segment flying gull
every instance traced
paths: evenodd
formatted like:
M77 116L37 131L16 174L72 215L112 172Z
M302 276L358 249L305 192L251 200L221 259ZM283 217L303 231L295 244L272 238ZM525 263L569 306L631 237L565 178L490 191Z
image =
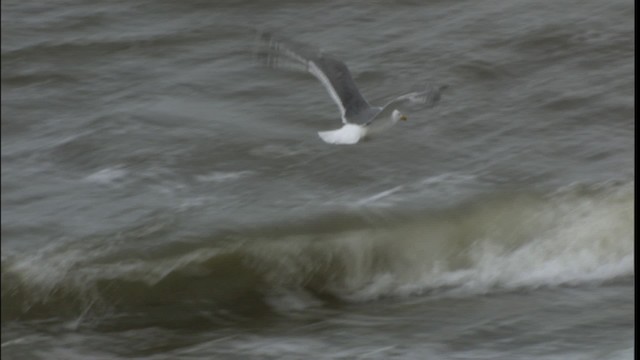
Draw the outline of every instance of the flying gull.
M398 97L383 106L372 106L362 95L358 89L347 67L343 62L316 49L281 38L277 38L270 33L262 33L259 40L268 45L267 51L259 54L268 66L274 67L278 66L279 56L284 55L288 59L303 65L306 70L317 78L324 86L338 107L344 124L341 128L334 130L317 132L321 139L330 144L355 144L370 134L377 133L390 127L400 121L407 121L407 116L400 111L412 105L435 104L445 86L405 94Z

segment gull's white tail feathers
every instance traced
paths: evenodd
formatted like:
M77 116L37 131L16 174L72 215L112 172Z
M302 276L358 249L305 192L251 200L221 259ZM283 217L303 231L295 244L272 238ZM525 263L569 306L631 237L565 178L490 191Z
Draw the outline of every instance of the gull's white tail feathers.
M332 144L340 144L345 145L358 143L362 138L364 138L367 132L367 128L363 126L355 124L346 124L339 129L335 130L319 132L318 133L321 139L327 143Z

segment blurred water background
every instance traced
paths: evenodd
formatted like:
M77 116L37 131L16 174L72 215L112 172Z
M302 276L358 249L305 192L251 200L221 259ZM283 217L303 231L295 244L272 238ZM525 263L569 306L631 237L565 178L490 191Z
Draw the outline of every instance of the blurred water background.
M627 0L487 1L165 1L4 0L2 10L2 359L633 359L634 322L634 64L634 2ZM257 32L266 29L318 47L346 61L364 95L375 104L429 84L448 86L437 106L418 111L383 136L351 147L324 144L315 132L340 127L338 111L320 84L311 75L286 69L265 69L253 59Z

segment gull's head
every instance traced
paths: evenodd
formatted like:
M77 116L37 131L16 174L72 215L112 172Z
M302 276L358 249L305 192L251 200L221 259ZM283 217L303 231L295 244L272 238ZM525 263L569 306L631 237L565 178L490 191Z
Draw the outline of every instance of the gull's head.
M399 121L405 121L408 119L407 116L406 116L399 111L397 110L393 110L391 117L391 119L393 123L397 123Z

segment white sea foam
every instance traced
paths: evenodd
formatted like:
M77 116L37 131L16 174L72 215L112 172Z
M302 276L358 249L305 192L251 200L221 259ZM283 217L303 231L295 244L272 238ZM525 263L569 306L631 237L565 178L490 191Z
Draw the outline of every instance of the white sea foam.
M247 170L245 171L228 172L222 171L215 171L205 174L196 176L196 180L203 182L214 182L218 183L232 181L252 175L254 172Z
M392 188L375 194L364 198L356 202L356 206L361 206L366 205L377 202L377 201L387 197L403 189L403 186L397 186Z
M434 199L447 199L454 195L461 196L461 192L466 191L471 194L475 191L478 185L478 181L475 176L462 173L450 172L427 177L414 182L399 184L388 189L355 199L347 199L349 207L389 207L412 198L418 198L427 194L427 198Z
M87 176L85 180L96 183L101 184L109 184L121 179L127 176L128 172L122 168L115 166L117 167L110 167L102 169Z
M508 203L500 205L503 209L479 207L481 212L473 213L452 227L427 225L404 229L394 235L400 237L387 248L390 265L383 272L373 269L365 270L370 264L354 269L349 278L356 281L340 290L350 299L368 299L391 294L413 294L435 289L444 289L447 294L463 294L485 292L498 288L512 288L551 286L605 281L619 277L632 275L634 267L633 243L633 201L627 192L620 196L615 194L586 197L564 196L548 201L523 199L512 205L525 207L509 209ZM372 233L361 235L374 239L393 235ZM365 282L362 278L363 271L374 273ZM456 236L466 232L466 241ZM350 266L357 266L358 262L351 262Z
M319 241L315 235L296 235L274 242L267 242L251 249L256 266L270 283L279 288L296 286L321 277L321 288L347 300L360 301L390 296L407 296L426 292L449 296L464 296L501 290L558 286L607 281L633 275L633 188L629 185L617 190L605 190L587 194L572 192L542 196L514 194L487 200L446 212L391 226L357 229L331 234Z

